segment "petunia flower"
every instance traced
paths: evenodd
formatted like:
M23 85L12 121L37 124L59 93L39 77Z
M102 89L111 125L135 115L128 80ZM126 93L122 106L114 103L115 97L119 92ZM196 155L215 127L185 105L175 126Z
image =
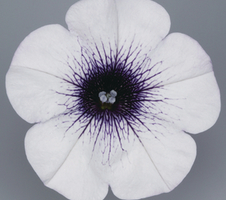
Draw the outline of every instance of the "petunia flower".
M47 187L54 189L69 199L76 200L101 200L107 195L109 185L117 197L124 199L138 199L171 191L183 180L190 170L196 156L196 146L194 140L186 133L195 134L208 130L216 121L220 111L220 94L215 78L210 58L198 43L190 37L180 33L172 33L167 36L170 28L170 19L168 13L158 4L149 0L82 0L73 5L66 14L67 29L59 25L49 25L36 30L26 37L17 49L6 77L6 88L9 99L16 112L26 121L35 124L26 134L25 147L27 157L34 170Z

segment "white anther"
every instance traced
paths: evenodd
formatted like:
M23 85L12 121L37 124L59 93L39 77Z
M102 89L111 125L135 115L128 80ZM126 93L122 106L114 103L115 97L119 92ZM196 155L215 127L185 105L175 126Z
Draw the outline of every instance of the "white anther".
M116 97L117 96L117 92L113 90L111 90L110 93L106 93L105 91L101 91L98 95L100 99L101 102L103 103L107 102L105 103L109 103L113 104L116 100L115 96Z
M114 97L110 97L109 99L109 103L113 104L116 100Z
M105 102L107 101L107 97L105 95L101 95L103 96L100 96L100 101L104 103Z
M117 96L117 92L113 90L111 90L110 93L111 97L116 97Z
M99 98L103 95L107 94L106 93L105 91L101 91L99 94Z

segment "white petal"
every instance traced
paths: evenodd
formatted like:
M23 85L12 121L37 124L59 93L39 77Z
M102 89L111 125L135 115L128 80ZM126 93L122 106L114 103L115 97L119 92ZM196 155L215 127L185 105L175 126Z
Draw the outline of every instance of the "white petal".
M79 128L76 124L69 129L73 122L72 118L64 116L60 118L56 118L42 124L38 124L32 127L28 132L25 139L25 148L27 157L30 163L38 175L45 184L47 186L57 191L66 197L72 200L101 200L106 196L108 189L108 184L101 179L100 171L94 168L91 161L92 151L93 146L85 142L82 138L78 139L81 132L78 132Z
M198 42L186 35L179 33L173 33L164 39L156 49L150 54L151 60L151 64L146 67L146 75L149 91L149 103L145 106L150 109L155 118L160 118L177 125L182 130L192 133L198 133L206 130L212 126L216 121L219 115L220 109L220 96L218 87L212 69L212 64L210 58L198 43Z
M20 67L25 67L33 69L40 71L62 78L72 73L71 68L78 71L79 66L76 61L80 62L81 58L81 47L78 42L76 37L70 34L68 30L63 27L59 25L49 25L40 28L34 31L27 36L21 43L14 55L11 65L11 67L15 66Z
M66 29L59 25L50 25L41 28L33 32L25 38L16 51L9 70L6 76L6 87L9 98L12 105L16 111L22 118L31 123L44 121L63 112L66 107L61 105L65 103L66 97L62 95L57 95L57 93L68 93L64 91L69 88L67 83L63 79L71 80L76 77L74 72L81 73L81 68L78 62L81 62L81 48L75 37L71 36Z
M122 47L122 54L125 49L125 54L132 54L129 59L133 60L134 57L137 57L137 53L140 52L139 55L144 55L155 48L158 43L168 34L170 27L170 19L168 14L164 8L158 4L152 1L148 0L116 0L118 16L118 45L119 51Z
M78 35L81 40L81 45L85 48L91 49L90 56L97 56L100 60L100 54L104 61L106 53L110 57L111 51L115 52L117 37L117 14L115 2L114 0L84 0L76 3L72 6L67 13L66 17L66 21L68 25L69 30L74 34Z
M87 131L83 132L85 125L79 121L75 122L72 115L70 116L64 116L50 120L45 123L36 125L28 131L25 141L25 146L27 157L35 171L46 185L64 195L70 199L102 199L106 196L108 184L112 187L113 192L120 198L128 198L135 199L154 195L171 190L179 184L189 171L194 160L195 156L195 145L192 139L188 136L169 125L166 129L163 123L157 126L150 123L150 127L154 131L149 133L145 127L137 125L139 135L135 135L130 127L126 128L126 122L119 123L116 127L112 128L113 124L107 125L95 120L87 127Z
M145 132L140 135L133 147L123 159L119 162L112 165L113 173L112 179L110 185L114 194L120 198L125 199L137 199L155 195L166 192L168 192L175 188L184 178L190 170L196 155L196 146L193 140L190 136L180 132L170 133L159 133L156 138L151 132Z
M59 114L63 113L66 109L65 103L69 98L64 94L68 93L67 89L70 88L70 85L61 79L49 74L29 68L21 67L14 67L16 66L10 68L6 78L6 82L7 94L12 105L17 113L25 120L31 123L45 121Z
M151 66L147 66L151 69L150 71L150 77L155 76L150 81L156 80L160 85L165 85L176 82L196 77L212 71L212 64L210 58L199 44L198 42L186 35L179 33L172 33L164 39L154 51L149 55L151 59Z
M138 52L137 47L142 45L142 50L146 53L154 48L168 33L170 26L170 21L169 16L165 9L153 1L145 0L116 0L118 1L110 0L98 0L94 1L90 0L83 0L73 5L69 10L66 16L66 20L69 29L72 33L77 35L82 39L81 43L89 49L90 47L96 57L101 56L105 62L105 56L114 56L116 46L120 52L120 59L125 59L126 55L133 53L130 57L131 61L135 57ZM136 49L136 53L132 51Z
M142 110L144 114L141 120L146 124L149 124L148 119L152 120L151 124L152 123L156 123L156 120L161 119L162 121L166 121L170 124L174 124L181 130L191 133L199 133L204 131L208 129L215 124L220 112L221 106L219 89L214 75L213 71L201 75L192 78L169 84L151 89L147 93L147 101L143 103Z
M218 86L214 76L214 72L210 72L203 75L190 79L167 85L161 90L159 90L159 95L160 93L163 98L167 98L163 102L155 105L163 112L167 114L163 118L167 119L174 122L174 124L178 125L181 129L190 133L198 133L204 131L208 129L215 124L220 112L220 94Z

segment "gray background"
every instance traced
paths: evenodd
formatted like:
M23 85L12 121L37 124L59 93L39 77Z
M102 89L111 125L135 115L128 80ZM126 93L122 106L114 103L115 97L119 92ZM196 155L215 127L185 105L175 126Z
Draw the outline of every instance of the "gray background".
M198 147L198 153L196 161L191 171L182 183L172 192L154 197L147 198L147 200L226 200L226 136L225 132L226 128L226 111L224 103L226 102L226 93L225 89L226 79L226 68L225 64L226 54L226 0L156 0L159 4L163 5L170 14L172 23L171 32L177 31L185 33L199 41L199 42L210 56L212 60L216 77L221 91L222 109L219 119L213 127L204 133L194 136L196 142ZM32 31L44 25L56 23L66 26L64 20L67 9L76 1L68 0L0 0L0 82L0 100L1 104L0 113L0 192L0 200L65 200L65 198L54 191L45 187L36 175L28 163L25 156L24 149L24 140L25 134L31 125L22 120L15 112L10 105L5 92L5 76L14 53L20 42ZM105 200L118 200L110 191Z

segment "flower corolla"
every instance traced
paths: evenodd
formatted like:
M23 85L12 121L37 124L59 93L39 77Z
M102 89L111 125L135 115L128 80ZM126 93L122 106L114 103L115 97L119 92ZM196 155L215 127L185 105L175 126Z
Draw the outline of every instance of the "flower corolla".
M17 49L6 77L6 88L9 99L16 112L26 121L35 124L26 134L25 147L27 158L37 174L45 185L57 191L66 197L73 200L101 200L107 195L109 185L117 197L124 199L138 199L171 191L181 182L190 170L196 156L196 146L194 141L188 133L194 134L207 130L216 122L220 111L220 94L214 74L210 58L198 43L188 36L180 33L172 33L168 35L170 27L170 17L163 7L152 1L148 0L81 0L72 6L66 14L67 29L59 25L48 25L36 30L26 37Z

